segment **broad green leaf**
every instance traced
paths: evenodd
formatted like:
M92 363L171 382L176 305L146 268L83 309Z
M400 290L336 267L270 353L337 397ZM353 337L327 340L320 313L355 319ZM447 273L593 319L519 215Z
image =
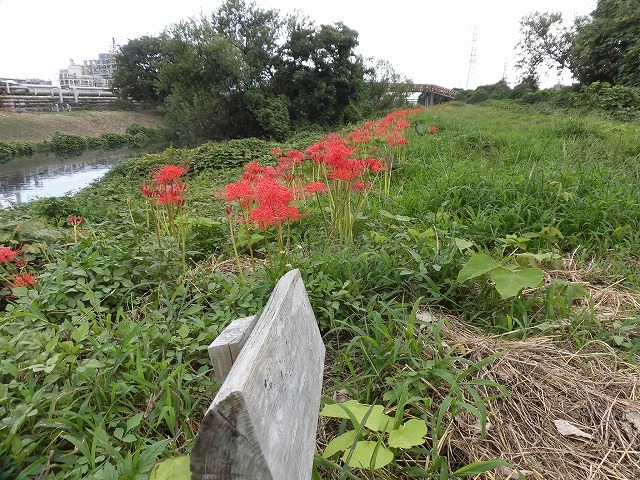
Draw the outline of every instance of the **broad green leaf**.
M139 413L128 419L127 418L126 425L127 431L131 431L132 429L137 427L140 423L144 415L144 412L139 412Z
M325 458L329 458L333 455L338 452L343 451L350 449L353 444L357 434L357 430L350 430L334 438L326 447L324 451L322 456Z
M355 400L351 400L341 403L327 404L319 414L323 416L350 419L348 411L354 416L360 424L371 409L365 425L368 429L379 432L387 432L391 430L393 423L393 418L384 414L384 407L381 405L371 405L361 404Z
M474 244L473 242L461 238L455 237L454 240L455 245L457 246L460 251L462 251L470 248L475 245Z
M185 323L183 323L178 330L178 333L182 339L184 339L189 335L190 331L190 330L189 326Z
M541 269L535 268L524 269L519 271L512 272L501 268L491 273L491 278L495 285L498 292L503 299L507 299L516 295L524 288L536 288L543 282L543 273Z
M396 430L391 431L388 438L388 443L389 447L407 449L424 443L424 437L427 433L427 426L424 420L420 419L409 419L406 423Z
M151 473L150 480L191 480L190 463L190 456L188 455L171 458L156 464Z
M73 339L76 343L78 343L84 340L88 334L89 332L90 326L89 322L85 322L73 331L71 335Z
M157 459L167 448L171 441L170 439L163 439L145 447L138 459L138 471L141 473L147 473L152 470ZM181 456L176 458L182 458Z
M393 452L374 441L359 441L356 445L347 466L354 468L370 469L372 465L374 469L382 468L392 462L394 457ZM342 457L342 461L346 461L352 451L346 451Z
M486 254L478 254L471 257L465 265L460 271L457 279L458 283L462 283L470 279L474 278L491 271L494 270L500 266L496 261Z
M391 213L384 210L379 210L379 214L383 216L394 220L403 222L407 222L415 220L415 218L401 215L395 215Z
M459 469L452 473L453 476L458 477L468 476L473 475L477 475L498 468L502 466L509 467L512 465L502 460L496 459L491 460L474 462L463 467Z

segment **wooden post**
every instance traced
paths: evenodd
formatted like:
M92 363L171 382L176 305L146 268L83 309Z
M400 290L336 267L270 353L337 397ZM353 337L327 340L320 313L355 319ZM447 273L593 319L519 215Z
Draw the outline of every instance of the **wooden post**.
M191 480L248 480L307 480L311 478L324 364L325 349L299 270L292 270L280 279L240 353L203 419L191 455Z
M228 375L242 348L246 342L256 323L258 317L254 316L247 317L235 320L229 324L221 334L212 342L208 348L209 356L214 370L214 374L219 383L222 384Z

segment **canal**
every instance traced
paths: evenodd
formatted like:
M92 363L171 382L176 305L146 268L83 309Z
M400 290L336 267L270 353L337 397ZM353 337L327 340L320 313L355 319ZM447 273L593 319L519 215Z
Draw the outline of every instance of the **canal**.
M38 198L61 196L75 193L102 177L106 173L121 159L134 154L131 150L123 149L110 152L100 151L87 152L80 156L69 158L61 158L51 154L15 159L5 164L0 164L0 208L7 208L25 203Z

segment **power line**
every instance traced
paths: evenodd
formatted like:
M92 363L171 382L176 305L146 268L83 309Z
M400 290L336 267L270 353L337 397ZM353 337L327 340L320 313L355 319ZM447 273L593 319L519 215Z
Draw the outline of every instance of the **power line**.
M476 54L477 32L477 27L474 26L472 30L471 47L470 55L468 72L466 85L465 89L468 89L469 85L469 80L473 71L475 75L476 61Z

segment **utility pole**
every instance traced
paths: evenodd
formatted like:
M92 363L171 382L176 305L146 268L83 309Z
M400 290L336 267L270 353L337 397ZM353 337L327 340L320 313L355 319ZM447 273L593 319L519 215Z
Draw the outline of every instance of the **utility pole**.
M477 27L474 26L472 30L471 47L470 55L468 72L466 85L465 89L468 89L469 85L469 80L473 71L475 75L476 59L476 54L477 32Z

